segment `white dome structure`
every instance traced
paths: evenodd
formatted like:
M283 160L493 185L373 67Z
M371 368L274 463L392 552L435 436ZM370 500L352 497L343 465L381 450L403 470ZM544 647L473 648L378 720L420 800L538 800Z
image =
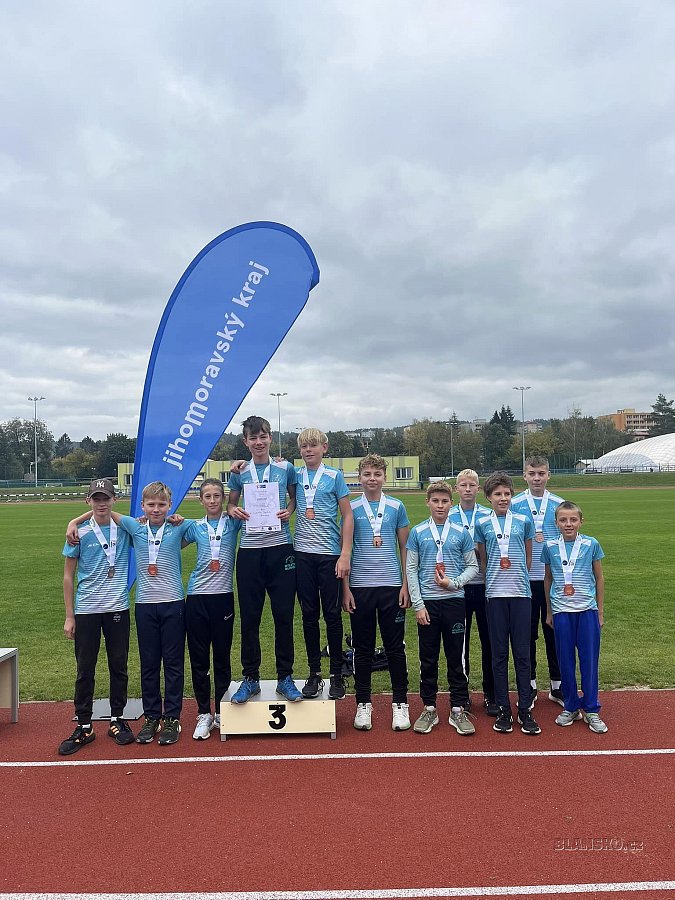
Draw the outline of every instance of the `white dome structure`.
M670 470L675 471L675 433L649 438L614 449L591 463L592 469L603 471L647 471Z

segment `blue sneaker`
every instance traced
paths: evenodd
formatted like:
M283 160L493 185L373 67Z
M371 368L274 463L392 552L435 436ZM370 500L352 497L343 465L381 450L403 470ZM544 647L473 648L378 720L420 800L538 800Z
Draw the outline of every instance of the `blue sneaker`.
M244 704L252 697L260 693L260 684L258 680L249 677L245 677L236 691L231 698L231 702L237 704Z
M302 701L303 697L301 693L297 688L291 676L290 675L278 681L276 689L276 693L282 696L290 702Z

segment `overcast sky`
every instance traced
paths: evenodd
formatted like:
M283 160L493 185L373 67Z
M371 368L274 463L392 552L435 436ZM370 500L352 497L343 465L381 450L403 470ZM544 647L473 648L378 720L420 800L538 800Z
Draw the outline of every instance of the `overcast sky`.
M565 416L574 405L595 416L626 406L649 410L659 391L674 396L675 127L675 6L670 2L513 2L394 0L231 2L118 2L114 4L26 0L0 8L4 48L0 60L0 231L0 421L33 415L28 396L45 395L38 412L55 435L101 438L118 430L135 436L148 356L164 306L183 271L204 245L228 228L253 220L277 220L299 231L313 247L322 278L283 344L236 414L231 430L251 412L276 420L275 391L282 391L282 428L320 425L324 430L405 424L416 418L487 417L504 403L521 413L516 385L532 385L525 398L525 417Z

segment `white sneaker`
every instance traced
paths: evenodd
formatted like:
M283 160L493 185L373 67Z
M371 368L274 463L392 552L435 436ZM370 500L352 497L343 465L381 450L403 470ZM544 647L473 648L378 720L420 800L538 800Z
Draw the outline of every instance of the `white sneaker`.
M210 713L198 714L195 730L193 734L193 739L198 740L205 740L209 738L211 730L214 728L214 719Z
M410 729L411 725L409 717L409 707L407 703L392 703L392 730L397 731L402 731Z
M220 714L216 714L214 717L214 729L220 731L221 723L221 719Z
M358 703L354 723L354 728L361 730L371 730L372 726L372 703Z

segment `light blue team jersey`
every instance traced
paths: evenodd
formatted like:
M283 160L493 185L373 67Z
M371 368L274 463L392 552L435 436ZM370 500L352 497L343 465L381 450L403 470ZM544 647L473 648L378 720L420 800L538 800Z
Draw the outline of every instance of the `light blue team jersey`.
M245 521L241 530L240 548L258 548L275 546L292 543L292 537L288 521L282 523L282 531L258 534L248 534L246 530ZM269 481L278 484L280 509L287 509L286 499L288 486L296 484L297 478L294 466L289 462L285 460L278 463L272 460L269 464L270 468ZM242 474L231 473L228 480L228 488L241 494L242 504L245 508L243 492L243 485L254 482L248 467ZM256 470L261 483L268 464L256 465Z
M350 501L354 518L354 534L349 581L350 587L402 586L401 566L398 551L398 529L409 526L409 522L405 506L400 500L385 496L386 501L380 535L383 544L379 547L373 546L373 531L369 520L361 504L361 497ZM373 513L377 513L379 501L369 503Z
M195 568L191 574L187 588L187 594L220 594L233 592L233 573L237 541L242 521L226 516L219 546L219 557L220 567L218 571L211 571L209 567L212 559L211 552L211 541L205 518L194 522L183 536L186 543L197 543L197 559ZM219 519L208 520L214 532L217 528Z
M471 533L471 529L464 525L462 520L459 503L451 508L449 516L452 522L457 524L467 531L475 542L475 525L479 518L485 515L490 515L491 509L479 504L475 504L476 516L474 520L474 534ZM479 572L468 584L483 584L485 580L484 574L479 568ZM473 510L465 510L465 516L470 524L473 514Z
M308 472L304 466L296 469L297 482L296 491L295 549L302 552L330 555L339 555L341 551L340 530L337 521L338 501L350 494L341 470L326 466L318 484L314 480L316 472ZM306 519L307 505L303 486L309 474L310 486L316 488L313 504L315 519Z
M543 534L545 540L557 538L559 533L555 520L555 511L564 498L549 492L549 496L543 523ZM544 565L541 559L542 550L544 543L533 540L532 549L532 562L530 570L530 580L541 581L544 577ZM527 491L523 491L513 498L511 504L511 510L528 516L535 523L527 499ZM532 497L537 512L539 512L543 498Z
M186 519L179 525L175 527L166 522L156 563L158 574L153 576L148 574L149 557L147 528L132 517L121 516L120 527L130 534L135 554L137 582L136 604L167 602L183 599L184 595L182 576L181 543L184 535L195 521ZM159 529L151 525L151 531L154 535Z
M80 543L76 546L71 546L66 543L63 550L63 556L77 559L77 585L74 602L74 613L79 614L117 612L129 609L129 598L127 589L130 539L126 532L118 527L114 577L109 578L108 574L110 566L106 555L89 523L85 522L78 527ZM99 526L106 542L110 541L110 526Z
M476 544L485 544L487 556L486 583L486 595L488 599L495 597L531 597L529 573L526 565L525 540L534 538L534 527L531 517L513 512L508 551L511 567L503 570L500 566L500 552L497 537L494 531L493 520L490 515L478 519L476 523L475 536ZM506 516L498 516L499 526L503 529Z
M435 573L437 550L436 542L430 527L430 520L428 519L413 528L410 533L407 544L407 549L417 552L419 558L418 575L422 600L431 599L464 598L464 588L449 591L437 585L435 581ZM452 523L442 547L443 560L445 565L445 575L452 579L459 577L466 568L464 554L474 551L474 542L463 526ZM438 534L442 537L443 525L437 525Z
M550 595L552 614L563 612L580 612L597 608L596 583L593 571L593 562L604 558L604 552L596 539L585 535L579 535L582 541L581 547L573 570L572 581L575 593L571 596L564 596L564 584L563 566L558 539L546 540L542 550L542 563L550 565L552 580ZM568 560L571 556L574 543L565 541L565 547Z

